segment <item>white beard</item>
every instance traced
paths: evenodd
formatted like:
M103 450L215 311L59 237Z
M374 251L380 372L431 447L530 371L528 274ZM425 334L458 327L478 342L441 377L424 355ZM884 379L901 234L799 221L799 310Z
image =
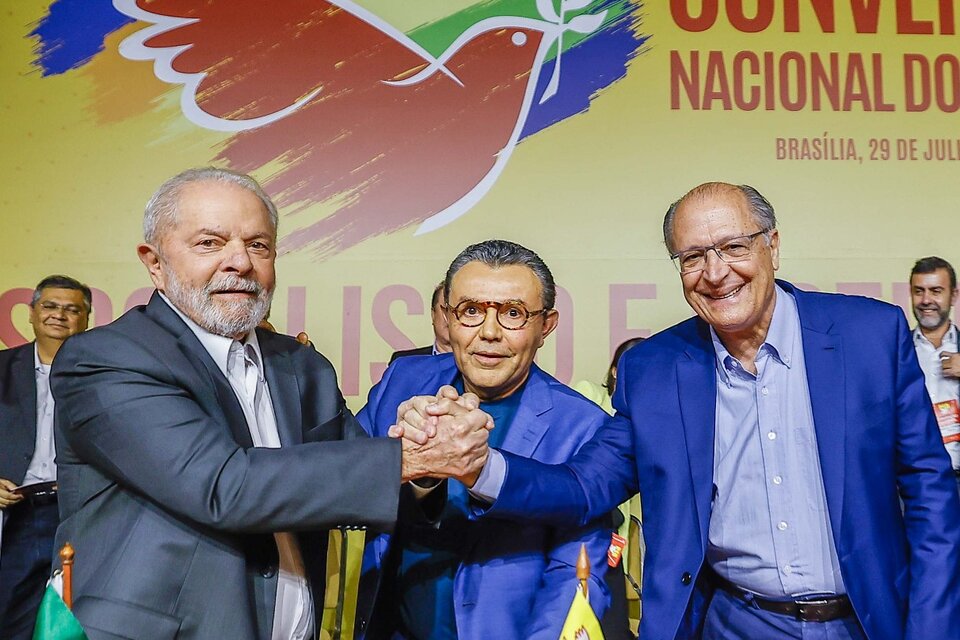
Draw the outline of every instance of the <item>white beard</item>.
M258 282L235 275L228 274L210 281L202 289L191 289L182 282L174 271L167 269L165 273L165 294L170 301L188 317L205 330L216 335L231 337L245 335L254 329L266 316L269 311L272 301L273 290L266 290ZM249 291L256 294L255 299L223 301L214 302L211 297L214 292L225 290Z

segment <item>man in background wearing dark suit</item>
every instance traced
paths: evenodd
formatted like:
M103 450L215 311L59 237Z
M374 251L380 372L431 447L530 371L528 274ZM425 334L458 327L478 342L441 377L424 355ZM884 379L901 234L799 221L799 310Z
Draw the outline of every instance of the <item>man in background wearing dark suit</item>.
M74 613L91 640L120 638L202 640L210 638L296 640L314 638L322 608L327 529L340 525L391 526L397 516L400 483L433 472L454 477L474 472L485 457L486 431L446 433L441 447L415 447L388 439L367 439L343 400L332 365L321 354L289 337L256 328L269 309L275 284L277 210L252 177L207 167L186 171L165 182L145 207L144 240L136 249L157 290L147 305L134 308L114 322L69 342L57 358L50 383L55 394L61 517L56 543L71 541L77 553L73 574Z
M445 313L444 281L440 281L434 288L431 299L431 320L434 336L434 341L432 345L394 352L391 357L389 363L392 364L398 357L421 355L436 355L442 353L449 353L452 349L450 341L448 323Z
M0 629L4 638L29 640L32 636L36 613L50 572L54 536L58 523L55 456L53 430L54 400L49 387L50 364L67 337L86 330L91 309L91 292L89 287L68 276L54 275L45 278L37 285L30 304L29 317L36 341L0 352L0 519L3 523L0 535Z

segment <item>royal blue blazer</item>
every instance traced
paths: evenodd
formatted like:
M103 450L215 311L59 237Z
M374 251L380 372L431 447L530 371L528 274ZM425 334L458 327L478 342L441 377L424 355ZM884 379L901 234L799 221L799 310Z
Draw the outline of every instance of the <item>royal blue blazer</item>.
M868 298L802 291L785 282L777 281L796 300L802 328L803 349L827 504L844 583L859 621L871 640L960 638L960 502L949 460L943 447L905 317L899 308ZM618 413L569 463L552 468L505 452L508 470L500 496L484 517L531 518L556 524L583 522L615 506L639 486L647 550L643 575L644 597L640 636L646 640L698 637L711 590L703 572L711 507L716 393L716 359L707 324L694 317L660 333L627 352L619 364L614 406Z
M575 566L581 543L586 544L593 569L589 589L590 601L599 618L607 607L609 597L604 581L612 527L606 516L612 508L591 522L558 526L487 519L470 522L468 552L455 574L454 591L456 621L459 640L494 638L557 640L577 586ZM609 417L601 408L533 365L518 408L502 448L516 456L551 464L568 461ZM389 427L396 422L397 405L415 395L434 395L442 385L452 385L458 373L452 354L400 358L388 367L381 382L370 391L367 404L356 417L371 436L385 436ZM391 637L382 630L383 614L379 606L392 594L376 593L386 584L381 573L392 537L382 534L367 545L358 601L358 627L366 631L366 638Z

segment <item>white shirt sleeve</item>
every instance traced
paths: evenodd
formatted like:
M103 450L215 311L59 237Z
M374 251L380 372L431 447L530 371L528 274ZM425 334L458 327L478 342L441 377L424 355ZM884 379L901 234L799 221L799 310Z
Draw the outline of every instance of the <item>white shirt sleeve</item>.
M469 492L476 499L492 504L498 497L504 481L506 472L506 461L500 452L492 448L489 452L487 461L476 482Z

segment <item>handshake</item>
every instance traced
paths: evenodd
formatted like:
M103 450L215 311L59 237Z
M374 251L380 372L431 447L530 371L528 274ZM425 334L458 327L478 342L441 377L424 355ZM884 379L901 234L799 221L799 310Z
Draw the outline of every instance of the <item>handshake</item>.
M402 449L402 482L425 477L457 479L469 488L474 485L487 460L489 431L494 428L493 419L479 408L479 398L471 393L460 394L451 386L440 387L436 396L416 396L398 406L396 424L389 429L388 436L401 439Z

